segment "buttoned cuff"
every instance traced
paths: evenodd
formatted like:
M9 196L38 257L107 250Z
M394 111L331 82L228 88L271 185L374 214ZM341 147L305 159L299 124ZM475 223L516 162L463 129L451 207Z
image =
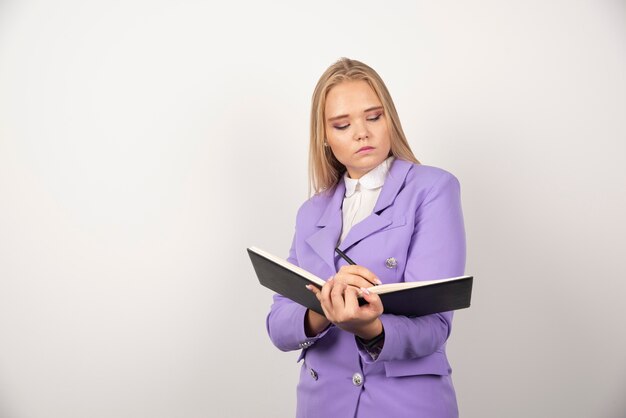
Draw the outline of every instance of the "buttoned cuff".
M361 356L365 360L371 360L366 362L368 363L372 361L376 361L382 350L384 345L385 337L385 331L383 326L382 332L376 337L366 342L356 335L355 336L355 340L357 344L357 348ZM369 354L369 359L367 357Z
M329 330L333 325L331 324L325 329L321 332L315 336L311 337L306 336L305 329L305 322L307 309L305 308L302 312L301 319L300 317L299 321L301 325L298 338L299 343L298 344L299 348L303 349L303 352L312 345L318 340L326 335ZM301 353L300 359L302 357Z
M388 321L388 314L383 314L378 318L381 320L383 327L384 338L375 346L368 349L362 344L358 340L355 336L358 351L364 363L369 364L374 363L383 357L384 359L384 353L390 351L384 348L392 345L389 340L394 338L392 326Z
M358 338L355 338L357 345L358 350L360 355L366 363L370 363L376 361L382 350L384 345L384 339L380 340L374 345L370 347L365 346Z

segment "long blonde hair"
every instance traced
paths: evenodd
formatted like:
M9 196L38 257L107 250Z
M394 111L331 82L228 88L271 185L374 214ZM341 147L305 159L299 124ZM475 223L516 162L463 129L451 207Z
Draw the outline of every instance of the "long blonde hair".
M362 80L367 82L381 101L390 131L390 154L397 158L419 164L406 139L394 104L390 94L383 81L375 71L364 63L346 58L341 58L324 72L317 83L312 98L310 133L309 162L309 175L310 187L316 194L334 187L347 168L337 160L328 146L324 146L326 136L325 129L325 107L327 94L333 87L345 81Z

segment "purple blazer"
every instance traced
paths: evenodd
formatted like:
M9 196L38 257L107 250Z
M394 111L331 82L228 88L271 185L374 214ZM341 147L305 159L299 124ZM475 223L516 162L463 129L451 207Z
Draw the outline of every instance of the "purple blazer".
M302 350L299 360L303 360L297 392L297 417L390 417L458 417L455 393L450 376L451 370L444 350L451 331L452 311L415 318L385 314L380 317L385 331L384 348L375 361L357 345L354 335L332 326L316 337L307 338L303 327L306 308L276 294L266 323L271 341L282 351ZM372 214L352 228L340 247L351 259L373 271L383 283L428 280L464 275L465 239L458 180L445 170L395 159ZM331 277L346 262L333 253L342 229L342 202L346 189L341 180L336 187L328 192L316 195L303 204L297 214L295 235L288 260L323 278ZM387 262L392 257L397 262Z

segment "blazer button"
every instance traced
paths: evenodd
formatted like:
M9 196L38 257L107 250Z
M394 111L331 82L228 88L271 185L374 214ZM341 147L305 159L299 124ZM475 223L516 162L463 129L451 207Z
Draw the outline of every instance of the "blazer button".
M363 376L359 373L354 373L352 377L352 381L355 386L361 386L363 382Z
M317 372L313 369L310 369L310 373L311 377L315 380L318 380L318 376Z
M397 260L393 257L389 257L385 262L386 267L390 269L396 268L397 264Z

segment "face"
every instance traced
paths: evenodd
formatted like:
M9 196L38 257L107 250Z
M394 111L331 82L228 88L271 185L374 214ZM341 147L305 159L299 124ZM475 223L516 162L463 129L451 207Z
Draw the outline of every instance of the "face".
M337 160L345 166L351 178L358 179L384 161L389 155L391 142L386 118L382 104L374 91L365 80L343 82L333 87L327 94L325 109L325 129L327 142Z

